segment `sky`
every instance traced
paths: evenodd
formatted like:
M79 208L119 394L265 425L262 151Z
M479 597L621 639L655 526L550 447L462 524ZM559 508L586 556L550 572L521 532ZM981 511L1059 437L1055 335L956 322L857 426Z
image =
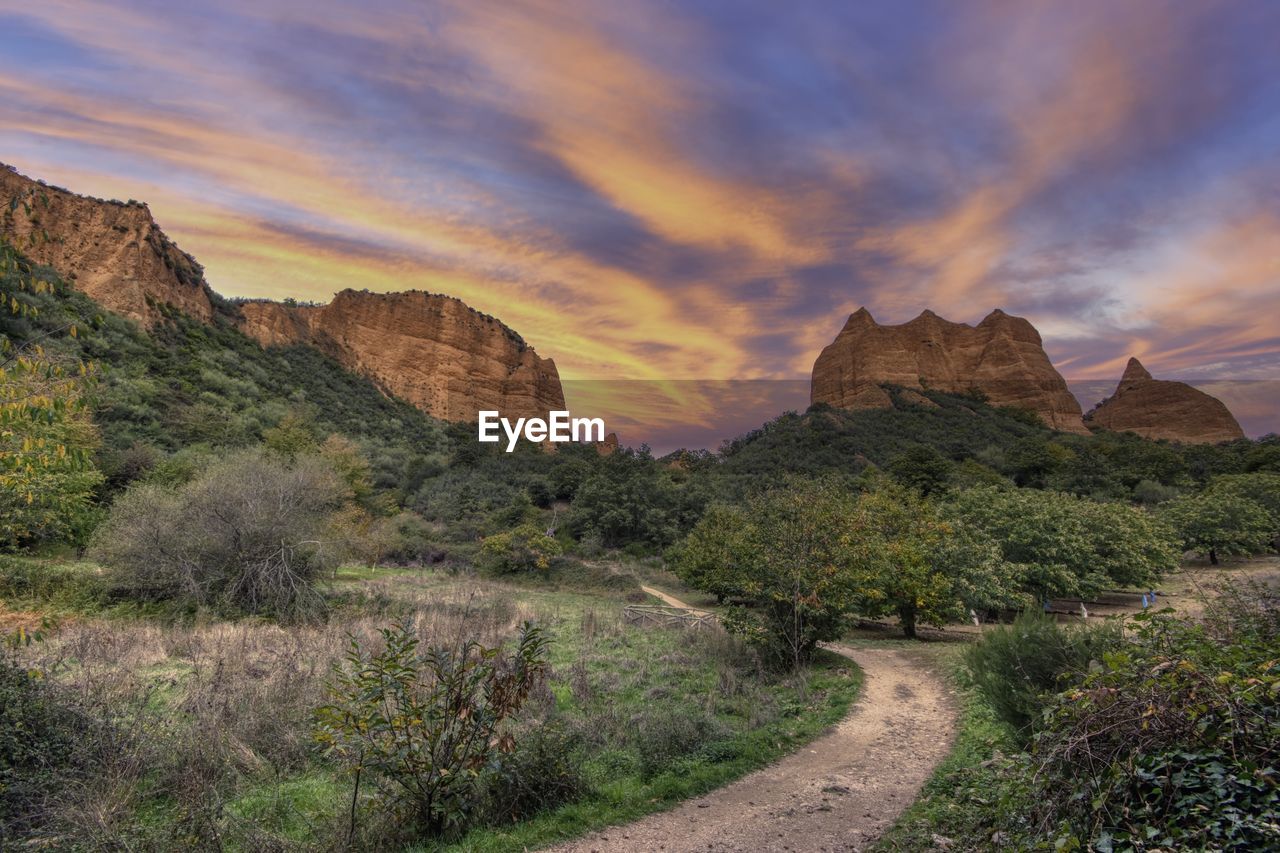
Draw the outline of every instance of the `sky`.
M904 322L928 308L951 320L975 323L997 306L1035 323L1057 368L1080 387L1113 384L1134 354L1157 376L1235 388L1255 435L1280 426L1280 2L966 0L962 2L698 0L375 0L357 5L332 0L0 1L0 158L26 174L90 195L145 200L168 235L205 265L208 282L223 295L327 300L340 289L443 291L505 321L558 366L575 409L600 404L633 429L660 421L713 427L725 404L686 390L698 379L802 389L816 356L860 305L882 322ZM804 408L803 393L773 391L770 404Z

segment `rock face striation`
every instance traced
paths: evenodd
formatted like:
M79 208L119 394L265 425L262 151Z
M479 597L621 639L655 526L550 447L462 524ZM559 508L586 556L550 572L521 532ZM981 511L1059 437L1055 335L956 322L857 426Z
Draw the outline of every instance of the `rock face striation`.
M247 302L240 305L242 330L265 346L311 345L327 353L347 368L371 378L386 391L407 401L435 417L451 421L474 421L479 410L497 410L506 418L545 416L549 411L566 409L561 383L553 360L540 358L513 330L494 318L477 312L455 298L417 291L383 294L345 290L324 306L295 306L272 302Z
M213 318L213 306L201 266L189 255L177 248L159 228L145 204L108 201L82 196L29 179L5 164L0 166L0 235L32 260L50 267L104 307L149 327L162 318L166 303L204 322Z
M954 393L980 391L992 405L1020 407L1036 412L1048 426L1063 431L1086 434L1080 406L1045 353L1039 333L1028 321L996 309L976 326L947 321L928 310L903 325L879 325L865 307L852 314L835 340L822 351L812 368L811 401L843 408L888 408L893 404L882 386L887 384Z
M1113 395L1098 405L1084 418L1089 425L1120 432L1132 432L1150 439L1165 439L1186 444L1217 443L1245 437L1242 428L1228 409L1221 401L1182 382L1154 379L1136 358L1130 358L1125 371Z

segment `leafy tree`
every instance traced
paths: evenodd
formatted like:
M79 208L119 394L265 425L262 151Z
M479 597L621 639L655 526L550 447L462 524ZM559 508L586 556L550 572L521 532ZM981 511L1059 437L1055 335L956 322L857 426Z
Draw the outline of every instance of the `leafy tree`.
M674 485L668 472L656 465L647 449L621 448L602 460L598 468L576 491L568 521L569 528L578 538L595 533L606 547L622 547L632 543L659 548L669 545L701 512L702 496Z
M809 660L818 642L839 637L842 618L853 610L873 573L871 552L865 547L855 494L830 482L800 481L787 488L775 490L753 498L744 507L741 525L727 531L720 527L727 517L723 509L709 514L694 528L689 546L680 549L676 571L684 578L705 580L716 593L751 605L749 609L738 607L726 617L726 628L745 635L776 663L794 669ZM726 562L718 569L712 567L718 553Z
M1253 500L1233 493L1228 489L1208 491L1175 499L1161 506L1160 513L1177 533L1185 550L1206 554L1215 566L1221 556L1247 556L1266 550L1274 536L1273 520L1267 510Z
M354 777L348 844L356 829L363 783L373 785L373 806L399 815L431 838L461 830L476 817L493 755L512 752L516 741L501 726L522 707L530 692L547 674L547 641L539 629L525 622L513 651L509 655L471 639L454 646L439 645L423 649L414 626L407 621L381 631L382 649L370 652L352 637L345 664L335 672L329 687L329 703L317 710L316 739L327 752L344 762Z
M1260 472L1231 475L1222 475L1213 479L1207 490L1212 494L1227 495L1255 502L1270 515L1273 537L1280 537L1280 473Z
M963 523L943 521L929 503L902 489L881 489L859 498L860 525L877 556L876 568L862 592L859 611L868 616L896 615L906 636L914 639L919 622L939 626L964 619L969 610L1016 606L1025 601L1016 588L1017 579L1011 566L1005 564L998 546L990 538Z
M955 495L943 508L945 517L965 522L988 534L998 543L1006 561L1020 566L1020 588L1039 597L1064 596L1089 597L1113 584L1146 585L1177 565L1176 553L1171 547L1172 531L1141 509L1122 504L1096 502L1060 493L1028 489L975 488Z
M546 573L549 569L551 559L561 553L562 549L558 541L533 524L522 524L514 529L487 537L482 542L481 551L485 561L491 569L499 573L536 572Z
M24 339L12 336L39 314L39 299L52 295L57 286L34 275L9 246L0 244L0 379L0 548L71 537L85 525L95 489L103 480L91 457L100 441L83 394L93 366L46 350L44 344L78 337L79 324L75 318Z
M886 470L898 483L916 490L925 497L946 488L950 478L952 465L939 451L929 445L917 445L893 458Z
M684 540L672 547L667 557L682 579L691 586L712 593L721 603L740 592L742 579L751 571L753 559L743 532L749 523L749 517L745 508L724 504L714 504L708 507L701 520Z

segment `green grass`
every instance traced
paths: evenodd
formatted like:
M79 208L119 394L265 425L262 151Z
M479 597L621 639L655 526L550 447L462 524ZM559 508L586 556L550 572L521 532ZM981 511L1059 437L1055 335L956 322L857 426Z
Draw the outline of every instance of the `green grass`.
M846 714L861 684L861 674L848 659L824 652L806 676L806 699L797 699L794 687L781 681L771 686L770 694L785 704L781 717L759 728L735 732L731 737L706 746L647 781L638 773L617 770L616 754L613 772L605 761L594 762L595 794L587 799L547 812L532 820L508 827L478 829L451 844L425 845L412 849L426 851L446 850L495 852L534 849L605 827L631 821L726 784L785 755L818 736ZM651 651L680 637L677 632L651 631ZM628 707L644 707L634 690L616 694L617 701ZM680 686L680 690L696 691L705 686L696 675Z

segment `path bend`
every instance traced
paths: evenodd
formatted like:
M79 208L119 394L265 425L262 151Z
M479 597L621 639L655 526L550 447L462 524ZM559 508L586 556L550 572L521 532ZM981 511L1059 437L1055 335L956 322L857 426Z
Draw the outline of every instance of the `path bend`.
M921 653L904 647L853 648L836 644L829 648L852 659L864 672L863 687L851 712L826 734L775 763L726 786L634 822L598 831L550 849L564 853L628 853L632 851L859 851L880 836L912 801L951 746L956 724L955 698ZM684 606L673 598L671 606Z

